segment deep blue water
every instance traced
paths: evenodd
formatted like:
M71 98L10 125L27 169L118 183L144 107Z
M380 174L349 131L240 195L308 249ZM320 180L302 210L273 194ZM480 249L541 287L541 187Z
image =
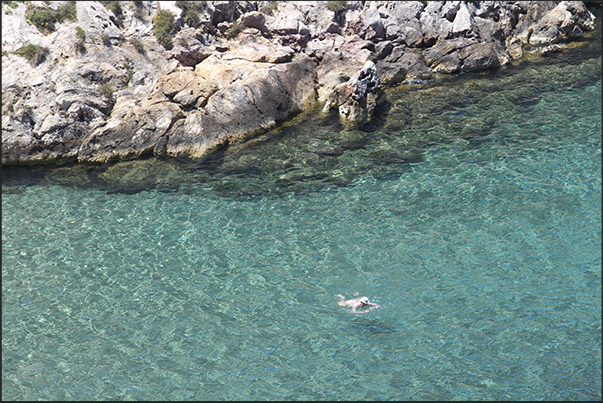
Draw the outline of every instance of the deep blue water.
M6 192L2 198L2 389L4 400L188 399L205 400L281 399L386 400L432 399L595 400L601 399L601 80L593 84L561 89L552 83L534 102L510 110L494 96L446 113L451 119L470 119L482 109L495 118L486 141L455 140L427 146L420 161L407 164L401 173L380 179L368 171L357 174L350 185L322 190L243 198L221 197L201 186L172 192L107 193L102 189L45 184L24 186L20 192ZM356 290L382 306L367 314L355 314L337 305L339 293L351 298Z

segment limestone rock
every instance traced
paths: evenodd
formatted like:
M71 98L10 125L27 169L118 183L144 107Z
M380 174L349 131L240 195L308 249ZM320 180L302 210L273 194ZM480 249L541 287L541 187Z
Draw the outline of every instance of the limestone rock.
M394 47L394 46L391 41L382 41L375 45L375 59L377 60L381 60L388 56L392 51Z
M377 71L381 82L384 86L394 86L404 81L406 77L407 71L402 65L396 63L386 62L382 60L378 60L376 64Z
M404 38L403 36L403 41L408 47L418 48L424 45L424 39L423 35L419 30L412 28L408 28L403 32Z
M346 123L362 121L369 116L382 96L382 90L379 89L379 78L375 64L371 61L367 61L348 81L337 86L328 98L323 110L327 111L334 107L338 108L340 116Z
M406 81L410 82L430 80L433 75L431 70L427 66L423 54L415 51L410 51L405 53L395 62L406 69L407 73Z
M452 26L451 35L452 37L456 37L464 35L469 35L473 32L473 28L474 24L472 16L466 6L464 2L461 2L455 14Z
M452 73L456 73L461 70L463 58L459 54L459 50L466 48L477 41L461 37L460 37L458 38L438 41L434 46L424 51L423 53L426 64L435 72Z
M338 48L343 44L345 40L343 36L336 34L326 34L322 39L316 38L306 44L305 52L308 56L313 57L321 61L326 53Z
M345 39L339 35L332 35L333 42L328 42L327 46L333 43L332 49L324 53L316 70L319 86L317 90L318 100L323 103L335 89L336 86L347 81L369 60L374 59L374 44L370 41L364 40L357 35L354 35Z
M379 77L375 66L372 61L367 61L359 72L350 79L349 84L355 87L352 97L353 99L358 100L367 96L367 94L376 91L380 83Z
M269 27L271 31L281 35L294 34L300 33L300 27L302 30L305 25L302 25L304 20L304 16L302 12L293 7L288 7L285 2L285 6L287 9L287 11L279 12L275 18L271 21Z
M242 15L240 18L240 23L247 27L255 28L261 31L266 30L265 21L265 16L263 13L256 11L252 11Z
M224 58L218 55L212 55L194 68L194 74L204 80L217 89L228 87L233 82L244 78L250 75L255 70L268 67L269 65L265 63L256 62L252 62L239 58L225 56Z
M14 108L16 113L5 118L7 125L3 127L3 161L21 162L62 160L75 158L82 144L92 131L104 125L113 108L116 94L129 83L131 93L143 94L161 74L162 60L152 61L121 47L104 45L100 37L105 34L110 38L122 36L119 28L115 25L113 15L99 2L76 2L78 22L66 21L55 26L56 31L45 36L33 26L26 23L24 17L25 7L21 5L10 15L3 15L3 49L13 50L24 44L32 43L47 47L49 51L46 61L33 68L21 58L10 54L2 57L3 89L16 86L22 89ZM74 45L76 39L75 26L83 27L86 35L84 52L77 51ZM22 143L25 138L29 139L29 144ZM129 80L137 75L138 81Z
M80 102L73 102L67 111L67 116L71 119L75 121L82 122L89 122L93 120L99 119L104 120L107 116L99 110L88 105Z
M425 7L424 2L414 1L409 2L391 2L387 3L387 9L390 16L386 30L386 34L389 39L396 40L409 46L415 48L423 46L423 34L421 26L420 17ZM394 38L389 38L394 35L398 35Z
M267 16L265 24L268 31L281 35L296 34L309 35L312 40L324 33L340 33L340 27L335 20L335 13L326 7L326 2L322 1L288 1L286 2L279 2L278 8L271 16Z
M167 144L167 153L173 155L184 153L194 156L200 156L221 145L240 140L272 128L277 122L301 110L301 107L314 99L314 64L308 56L298 55L291 62L273 65L269 64L256 64L252 72L244 74L230 84L221 89L212 96L203 110L198 110L190 113L184 122L174 127L169 133L169 140ZM234 60L224 60L227 64Z
M529 40L531 44L540 44L555 43L567 38L578 37L582 35L584 31L592 29L594 25L594 16L587 10L582 2L570 2L562 1L554 8L545 14L539 22Z
M223 55L222 60L232 59L242 59L251 62L283 63L291 61L294 51L290 47L277 45L272 43L263 37L259 36L251 39L242 41L238 43L234 42L231 51Z
M481 70L501 65L495 46L492 42L488 43L476 43L459 50L459 56L463 62L463 66L462 64L463 71L472 71Z
M5 116L2 121L2 145L3 149L2 158L2 164L27 163L33 163L42 161L63 160L74 159L77 155L77 149L81 143L81 139L84 134L84 127L78 124L69 123L58 115L45 118L41 130L34 132L26 122L20 122Z
M367 11L364 16L363 21L362 36L364 39L371 40L383 37L385 32L384 26L379 11L376 7L370 7Z
M212 1L208 3L208 8L211 14L211 24L217 26L219 23L227 21L232 21L236 18L237 12L237 8L236 2L230 1Z
M325 108L337 108L343 120L349 123L367 118L381 97L380 86L431 81L437 74L480 70L502 65L523 55L525 46L538 45L528 52L542 56L565 49L566 44L556 44L578 36L593 28L594 17L580 1L472 2L435 2L347 1L345 9L333 12L324 1L281 2L271 15L260 11L267 2L241 1L210 1L199 13L197 27L187 27L175 2L137 2L117 16L100 2L76 2L78 22L65 21L55 26L56 31L44 34L25 21L26 4L19 2L16 9L2 4L2 163L44 162L78 158L82 161L104 161L147 154L184 153L199 155L228 142L237 141L265 130L293 114L311 100L325 101ZM159 9L173 11L181 28L174 38L174 48L167 52L154 37L152 19ZM13 52L28 43L48 48L47 56L34 67ZM238 21L246 28L235 38L229 40L221 32ZM84 49L77 45L76 26L85 29ZM35 2L38 7L57 7L56 3ZM144 47L140 54L134 46L136 40Z
M179 107L169 102L163 102L144 108L132 108L128 105L123 106L129 110L123 117L110 120L106 126L95 131L82 145L78 154L78 160L82 162L104 162L115 159L121 159L132 156L138 156L152 152L158 141L167 131L175 121L183 117L182 113Z
M200 43L192 44L186 47L180 45L176 42L175 46L171 50L172 57L177 60L185 66L194 66L201 62L215 52L216 52L216 48L212 46L206 46Z
M441 12L443 3L439 1L432 2L427 2L425 7L420 17L421 29L424 39L424 44L426 47L430 47L437 42L438 38L448 38L452 29L453 23L444 18Z

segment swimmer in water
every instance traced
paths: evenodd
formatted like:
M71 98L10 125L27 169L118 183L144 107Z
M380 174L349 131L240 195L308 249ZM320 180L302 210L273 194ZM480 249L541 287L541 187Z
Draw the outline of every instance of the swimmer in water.
M338 305L346 307L352 307L352 313L365 313L380 307L380 305L373 303L371 303L367 297L360 297L358 292L357 292L354 299L346 300L343 295L338 295L341 299ZM371 307L365 311L357 311L358 308L361 308L369 306Z

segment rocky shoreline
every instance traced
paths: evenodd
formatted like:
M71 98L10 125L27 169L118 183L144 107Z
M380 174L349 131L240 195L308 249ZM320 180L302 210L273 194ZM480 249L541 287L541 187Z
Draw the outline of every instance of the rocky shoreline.
M342 123L352 126L370 119L377 105L386 99L382 88L405 84L421 83L451 74L491 69L521 58L528 51L542 56L559 51L594 27L594 17L582 2L390 2L386 1L308 2L230 1L186 2L35 2L2 2L2 165L73 161L99 163L148 155L203 156L219 147L259 135L306 109L338 110ZM73 18L45 26L35 25L35 13L50 9L59 12L61 7L75 6ZM28 63L23 49L33 44L46 51ZM161 33L161 18L171 12L174 24Z

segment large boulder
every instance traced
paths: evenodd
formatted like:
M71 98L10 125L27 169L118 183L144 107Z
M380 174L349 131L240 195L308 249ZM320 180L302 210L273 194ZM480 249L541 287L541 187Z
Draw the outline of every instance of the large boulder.
M450 19L449 15L454 15L454 18L452 22L451 37L466 36L473 36L474 26L475 24L473 18L466 5L465 2L460 2L457 7L456 5L450 9L445 12L444 16Z
M432 78L433 76L432 70L427 66L424 55L420 51L399 46L401 47L394 48L390 54L382 61L389 63L390 68L394 68L404 70L406 77L405 81L412 82L428 80Z
M79 124L70 124L62 117L55 115L47 115L41 125L41 130L34 132L31 126L31 122L28 117L23 121L12 119L8 116L2 116L2 164L33 163L44 161L75 159L82 138L86 132L86 127Z
M116 105L116 111L107 125L94 132L81 146L78 155L79 162L104 162L115 159L120 159L147 154L153 151L161 137L165 134L175 121L183 117L181 110L176 104L169 102L164 102L151 105L146 108L137 108L127 101L124 105ZM120 111L126 112L122 117Z
M423 52L426 64L434 71L448 73L455 73L460 71L462 64L462 59L459 55L459 50L466 48L471 45L477 43L477 41L470 39L459 37L460 38L439 40L435 45Z
M317 94L319 102L324 102L333 92L337 86L348 81L355 74L361 69L366 62L374 58L374 53L375 47L373 42L360 38L357 34L345 39L338 35L333 35L332 48L323 55L316 70L318 79L318 85Z
M245 38L241 41L237 41L232 44L230 52L223 55L223 59L243 59L252 62L282 63L291 61L294 51L291 47L274 44L267 39L261 36L253 36L251 37Z
M386 9L388 17L385 26L387 38L404 44L410 47L417 48L423 46L423 35L421 27L420 17L425 7L424 2L414 1L409 2L389 2L380 9Z
M556 43L562 40L569 38L582 36L584 32L594 28L594 16L586 8L582 2L572 1L562 1L554 8L546 13L538 22L533 33L529 38L530 44L547 44Z
M231 83L218 91L210 98L204 109L195 110L170 130L166 151L170 155L185 154L200 156L222 145L240 140L267 130L275 126L277 121L282 120L300 111L303 106L315 99L315 67L313 62L308 56L298 55L290 62L278 64L261 63L247 64L251 71L242 72L238 79L233 79ZM233 60L223 60L226 69Z
M508 60L504 55L504 49L498 42L481 42L479 43L473 44L458 51L459 57L462 61L462 70L467 72L481 70L499 66L507 62ZM499 55L503 55L502 61Z
M379 11L374 5L368 9L364 15L363 22L362 32L361 36L365 39L371 40L383 38L385 33L385 28Z
M266 24L269 28L271 32L282 35L304 33L308 33L309 31L307 27L304 23L304 14L295 7L295 6L284 3L280 12L277 12L275 17L267 19Z
M241 15L240 20L241 24L247 27L257 29L261 31L266 31L265 20L265 16L263 13L256 11L252 11Z
M215 52L217 51L216 46L203 43L203 42L197 39L195 30L188 28L180 31L174 41L174 45L171 51L171 56L185 66L195 66Z
M384 86L394 86L404 81L406 77L407 71L402 65L396 63L386 62L382 60L378 60L376 64L377 71L381 82Z

